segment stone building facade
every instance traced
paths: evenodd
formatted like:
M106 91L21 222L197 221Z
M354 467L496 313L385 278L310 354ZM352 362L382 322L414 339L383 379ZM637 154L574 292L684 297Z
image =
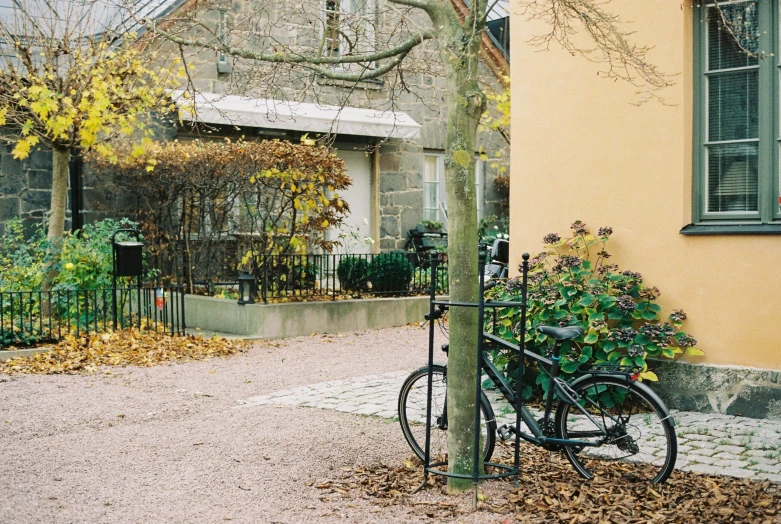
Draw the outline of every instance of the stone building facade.
M407 232L426 218L440 217L436 210L424 209L426 167L430 179L434 176L443 188L443 162L437 160L444 152L447 115L445 81L437 66L439 56L434 43L428 43L410 56L413 61L425 61L429 64L422 70L409 72L405 78L406 90L383 80L362 83L355 85L317 78L303 91L300 86L305 77L293 73L272 85L263 85L254 64L233 62L227 67L214 51L192 51L187 57L194 88L203 93L228 94L268 99L280 99L372 109L402 111L421 125L419 137L414 139L377 138L343 135L333 137L333 144L338 153L349 157L348 173L352 166L371 171L370 195L379 195L368 218L372 223L367 232L377 240L376 247L382 250L404 249ZM4 151L0 168L0 225L15 213L32 218L41 218L48 206L46 170L51 168L50 154L39 151L23 162L15 161ZM482 218L499 214L501 197L492 183L499 170L491 165L507 166L509 159L508 146L497 132L481 132L479 140L488 160L476 160L481 178L478 188L479 205ZM80 190L83 196L81 218L89 222L119 208L114 202L117 197L85 173ZM304 42L312 38L312 25L305 20L290 19L274 36L281 41ZM495 72L481 63L480 78L487 88L497 92L504 89ZM392 27L397 21L381 8L385 0L377 0L378 26ZM237 1L227 4L227 16L237 16L250 9L252 2ZM225 135L263 136L267 129L222 129ZM201 13L201 19L217 28L226 11L211 11ZM298 140L302 132L276 129L271 137ZM166 138L194 136L190 128L167 129ZM352 203L349 194L345 197L352 208L368 209L362 193ZM222 136L219 128L211 137ZM421 18L420 25L431 23Z

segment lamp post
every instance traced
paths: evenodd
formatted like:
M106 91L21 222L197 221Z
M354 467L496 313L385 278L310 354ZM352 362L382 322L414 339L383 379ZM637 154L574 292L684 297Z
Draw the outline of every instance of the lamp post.
M114 232L111 239L112 251L112 285L113 329L117 330L117 318L118 314L117 295L117 277L122 276L137 277L137 282L140 304L141 280L143 269L143 244L139 242L140 236L140 230L129 228L120 228ZM135 235L136 241L124 241L116 242L116 236L120 233L129 233ZM132 314L131 316L131 326L132 324Z

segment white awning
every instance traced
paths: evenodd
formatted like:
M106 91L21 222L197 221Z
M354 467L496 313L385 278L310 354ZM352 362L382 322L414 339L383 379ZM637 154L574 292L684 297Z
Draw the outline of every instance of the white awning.
M381 111L351 107L343 107L306 103L300 103L266 99L256 99L231 95L221 95L209 93L196 94L195 100L182 98L182 90L173 93L182 120L216 124L309 132L342 134L377 137L413 139L419 137L421 126L405 113L396 111Z

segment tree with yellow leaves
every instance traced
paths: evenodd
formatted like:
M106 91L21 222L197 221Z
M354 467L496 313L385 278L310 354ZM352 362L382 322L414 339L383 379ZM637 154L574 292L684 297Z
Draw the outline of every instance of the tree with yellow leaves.
M155 70L151 66L156 58L115 14L100 2L58 2L54 4L40 0L18 0L10 7L0 7L0 45L3 51L0 61L0 121L2 138L13 145L13 158L25 159L35 146L51 149L53 156L52 191L48 233L50 241L63 236L66 206L69 160L74 149L93 150L104 156L113 156L110 140L120 136L146 140L149 133L147 114L151 111L167 110L171 102L166 89L173 86L174 78L170 69Z

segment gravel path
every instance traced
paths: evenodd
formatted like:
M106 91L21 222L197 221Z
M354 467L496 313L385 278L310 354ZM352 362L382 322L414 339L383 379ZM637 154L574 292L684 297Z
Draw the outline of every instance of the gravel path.
M260 406L249 409L234 409L243 399L303 385L363 375L417 368L426 362L427 329L407 327L360 333L298 338L275 345L259 342L245 356L147 368L112 368L95 375L53 376L0 376L0 522L264 522L416 520L404 507L379 508L362 499L346 501L311 487L311 482L336 477L341 467L378 462L398 463L411 454L396 423L384 419L289 406Z
M104 368L95 375L0 376L0 523L51 522L360 522L432 520L408 505L379 507L368 500L313 487L324 480L337 480L354 465L399 464L411 454L394 417L395 396L406 373L426 363L427 330L409 326L361 333L304 337L282 342L260 342L242 356L149 368ZM680 466L689 471L781 480L781 423L676 412L681 443ZM508 489L509 484L486 483L480 488L493 499ZM460 516L459 522L502 520L498 515L478 513ZM436 490L425 490L414 497L415 505L437 500ZM446 500L468 509L470 493Z

